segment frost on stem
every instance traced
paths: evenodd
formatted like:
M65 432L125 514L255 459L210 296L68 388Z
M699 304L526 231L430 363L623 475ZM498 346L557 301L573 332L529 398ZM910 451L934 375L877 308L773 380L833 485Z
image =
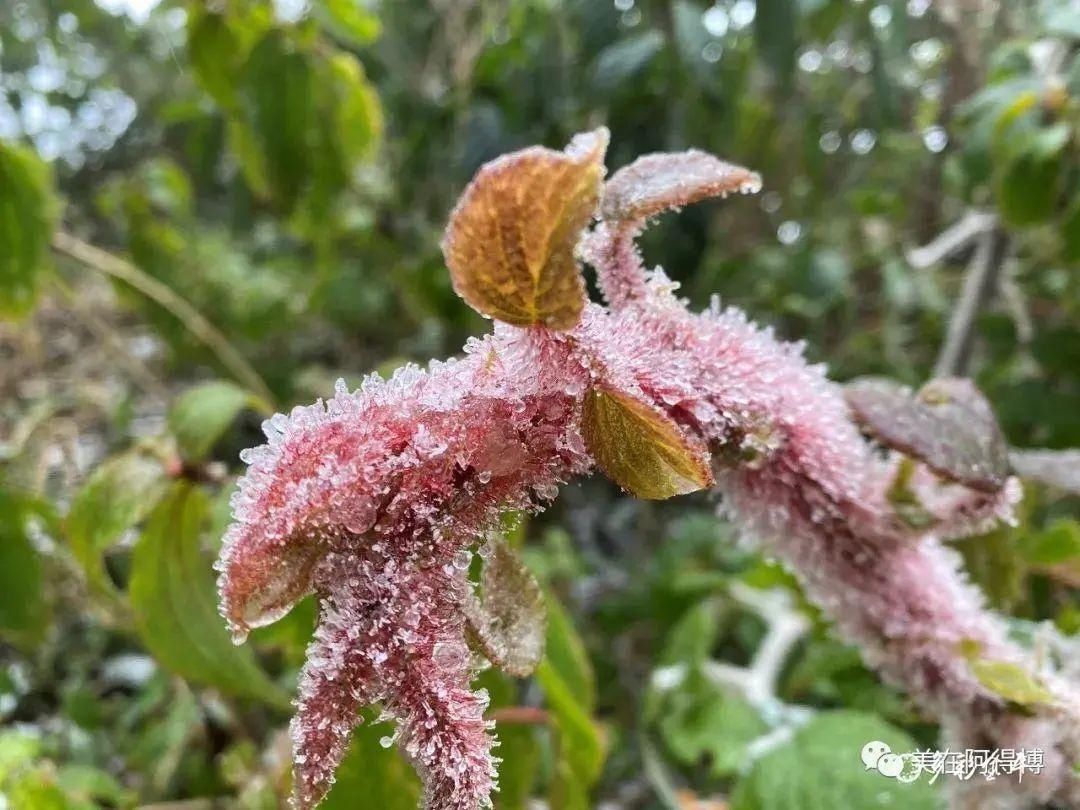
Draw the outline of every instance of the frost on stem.
M353 393L340 384L333 398L268 420L267 444L243 454L249 468L233 500L234 517L219 560L221 609L238 640L251 628L274 621L308 592L318 594L321 615L304 670L293 725L296 805L314 807L329 788L362 704L377 703L398 723L395 739L423 777L429 810L476 810L489 805L496 777L485 695L470 690L476 651L517 675L526 675L541 656L540 592L508 548L490 554L479 595L467 577L475 547L493 543L506 510L540 511L556 497L559 485L597 467L634 495L657 499L712 486L723 495L723 508L768 551L786 562L847 639L859 645L867 661L942 721L952 743L980 747L1042 747L1048 763L1041 776L997 788L1017 800L1077 800L1077 692L1072 684L1035 666L959 570L958 557L941 543L1010 517L1020 486L1005 473L989 407L968 383L939 382L918 397L888 388L846 396L792 344L781 342L734 309L690 313L660 269L647 273L632 241L651 216L705 197L757 190L757 175L698 152L644 157L602 184L606 129L576 137L563 153L533 147L482 167L451 216L443 246L455 288L470 305L496 321L492 334L468 341L461 359L401 368L388 382L372 375ZM1022 706L980 674L979 662L1021 670L1049 699ZM608 307L587 302L576 256L594 265ZM967 432L960 447L945 423L959 414ZM865 441L852 415L852 408L880 448Z

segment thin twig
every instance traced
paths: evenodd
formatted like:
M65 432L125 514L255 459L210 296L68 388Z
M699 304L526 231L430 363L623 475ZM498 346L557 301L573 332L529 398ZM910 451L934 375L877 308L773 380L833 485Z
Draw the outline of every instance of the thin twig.
M966 272L960 297L953 311L945 341L935 366L934 374L938 377L966 375L969 364L975 323L980 313L996 290L1007 250L1007 239L1001 231L995 228L980 235Z
M127 370L130 375L148 394L166 400L168 395L165 386L146 366L141 360L132 354L112 328L98 315L85 306L76 293L57 276L55 287L67 305L69 309L98 340L111 351L121 365Z
M966 214L927 244L907 251L906 256L908 262L913 268L921 270L931 267L967 245L976 238L994 229L997 223L997 217L992 213L970 209Z
M187 301L170 288L131 263L63 231L58 231L53 236L52 247L58 253L81 263L89 268L125 282L164 308L180 320L190 332L213 352L224 367L237 379L268 404L273 404L273 396L261 377L221 332Z
M540 708L524 706L509 706L499 708L492 711L490 719L501 725L533 725L540 726L547 725L550 720L548 712Z

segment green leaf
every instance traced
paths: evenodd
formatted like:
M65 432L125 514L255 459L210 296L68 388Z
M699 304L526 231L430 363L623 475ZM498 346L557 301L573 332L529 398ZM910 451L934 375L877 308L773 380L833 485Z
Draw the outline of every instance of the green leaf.
M382 110L375 90L367 78L362 64L351 54L343 52L333 55L328 61L328 65L335 103L332 115L334 125L333 132L343 160L345 172L350 172L357 162L370 157L382 134L383 128Z
M695 675L667 694L662 706L659 730L667 748L681 764L691 767L707 761L711 776L719 778L736 774L746 760L746 747L754 740L768 731L768 726L755 709L746 701L723 690L699 675Z
M1039 565L1054 565L1080 558L1080 522L1074 519L1059 519L1046 529L1023 539L1020 543L1020 551L1029 562Z
M245 407L258 407L258 402L254 396L232 383L224 381L214 381L199 385L188 390L175 401L168 415L168 427L177 440L181 454L185 460L198 461L205 457Z
M227 693L258 699L281 709L288 709L288 697L257 665L250 647L234 646L217 611L217 600L209 560L203 555L200 543L201 528L207 513L207 498L201 491L184 481L173 485L151 515L134 551L129 592L139 633L145 645L163 666L194 682L216 687Z
M548 591L545 601L547 612L547 630L545 648L546 659L589 713L596 707L596 688L594 672L583 642L577 633L570 619L558 599Z
M239 84L240 106L254 143L258 147L261 165L265 170L265 174L244 164L245 172L252 175L248 182L257 190L265 178L271 196L286 210L291 210L307 182L311 159L309 133L315 118L313 101L315 88L312 70L305 55L296 50L288 38L279 31L270 31L255 46L241 71Z
M42 588L42 563L27 533L28 509L16 496L0 491L0 635L24 648L31 649L41 640L48 625L48 614Z
M861 810L876 808L903 808L907 810L943 810L944 802L925 777L908 784L865 767L860 756L863 746L872 741L884 741L895 755L914 751L921 747L905 733L871 714L849 711L833 711L820 714L796 732L792 739L755 762L751 770L737 785L730 803L731 810L805 810L809 808L857 808Z
M419 803L421 792L420 782L413 769L403 757L396 746L383 747L378 740L390 733L389 724L372 722L374 715L368 712L364 723L354 730L348 753L336 772L335 784L320 806L324 810L352 810L359 807L369 807L381 810L415 810Z
M599 777L604 759L603 745L598 728L580 701L579 696L573 693L549 660L545 659L538 668L536 678L544 692L554 730L557 734L555 763L549 793L549 806L575 810L587 810L593 806L589 798L591 789Z
M495 731L499 742L497 753L502 761L499 766L499 790L495 802L496 810L525 810L529 808L540 758L535 729L528 725L500 724Z
M1040 158L1030 154L1023 154L1008 163L997 179L995 186L998 206L1005 220L1013 226L1026 226L1040 223L1051 217L1055 211L1060 189L1062 162L1060 156Z
M314 15L334 35L354 45L367 45L377 39L381 32L381 26L378 18L362 6L365 4L359 0L318 0L315 6Z
M555 606L555 599L549 596L548 604L552 608L549 623L546 656L536 671L536 679L544 692L556 737L555 758L549 791L549 805L566 810L589 810L592 806L589 793L599 777L605 756L603 742L598 728L591 716L595 699L595 682L581 643L565 616Z
M503 542L491 542L490 552L483 566L480 595L470 594L464 609L470 635L490 661L501 669L518 677L526 677L534 671L544 653L545 617L544 595L537 581L512 549Z
M240 41L223 15L212 13L196 13L192 10L189 20L187 42L188 56L197 80L206 92L225 109L235 108L237 98L236 87L234 83L242 54Z
M495 731L499 743L496 753L502 761L498 767L499 792L494 796L496 810L527 810L537 777L540 764L539 728L530 724L497 721ZM517 681L499 670L488 668L474 682L475 687L487 690L490 697L489 714L493 715L500 709L518 705L517 696L518 692Z
M42 745L41 737L28 731L8 728L0 731L0 786L7 782L14 773L27 766L32 764L41 753Z
M125 788L114 776L107 772L87 765L68 764L61 767L57 775L57 784L69 798L88 807L97 807L103 805L114 807L130 806L134 803L135 795Z
M166 474L160 459L134 450L110 459L96 468L76 495L66 520L67 537L74 555L83 568L90 586L97 593L115 598L118 594L104 567L103 553L127 531L143 520L154 507L166 488Z
M1022 706L1030 706L1045 705L1053 702L1053 696L1039 680L1027 670L1012 662L977 659L970 662L973 674L984 687L1007 700Z
M991 605L998 609L1009 610L1015 607L1024 596L1027 571L1016 538L1022 534L1012 527L1001 526L988 533L956 545L964 560L964 570L987 597Z
M54 224L56 205L53 195L53 181L51 169L30 150L9 142L0 142L0 317L25 315L34 304L43 271L48 265L48 250Z

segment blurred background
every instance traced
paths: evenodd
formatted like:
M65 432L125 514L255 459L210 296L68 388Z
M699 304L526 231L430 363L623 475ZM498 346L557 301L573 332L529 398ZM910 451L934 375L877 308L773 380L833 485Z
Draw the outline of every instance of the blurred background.
M217 613L212 570L241 449L260 442L262 418L332 392L334 381L458 352L465 338L489 327L453 294L437 243L451 205L477 167L498 154L538 142L559 149L576 130L611 127L610 170L645 152L699 147L763 173L761 195L696 206L661 220L643 240L647 261L661 264L697 308L716 293L828 364L835 379L882 373L916 385L936 372L972 375L992 400L1013 446L1063 448L1080 444L1080 3L977 0L428 0L213 0L5 0L0 16L0 803L11 808L279 808L289 793L289 699L314 619L312 600L234 648ZM935 745L938 729L839 643L782 569L741 546L705 495L654 505L626 498L599 478L565 487L556 508L516 529L514 540L549 592L551 677L539 682L483 673L503 741L499 809L664 808L683 810L941 806L940 786L903 785L864 770L855 753L871 738L904 750ZM1067 644L1080 629L1080 499L1063 488L1028 486L1020 525L957 543L973 577L1024 638ZM362 727L327 808L415 808L418 784L395 750L380 746L386 725Z

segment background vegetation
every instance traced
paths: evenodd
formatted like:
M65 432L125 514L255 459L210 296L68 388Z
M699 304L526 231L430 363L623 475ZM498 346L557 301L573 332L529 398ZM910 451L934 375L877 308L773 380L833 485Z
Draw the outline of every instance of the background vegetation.
M216 611L211 569L241 448L258 443L261 418L332 391L333 380L450 354L487 325L453 295L437 244L450 206L481 162L529 143L562 146L573 132L605 123L612 129L611 168L647 151L700 147L762 172L764 194L696 207L649 230L645 248L701 307L714 292L807 347L839 379L879 372L918 384L935 370L971 374L992 399L1014 446L1080 446L1080 8L1075 1L781 0L414 0L214 0L15 0L0 7L0 574L0 794L11 808L278 807L288 793L288 703L314 617L311 602L234 648ZM784 571L737 544L706 497L659 505L631 501L600 479L567 488L554 511L527 524L516 539L550 592L549 654L537 677L523 683L484 673L503 738L501 808L525 808L534 796L557 808L713 808L938 807L937 788L900 785L862 771L857 748L876 737L900 749L934 745L937 729L833 638ZM1023 635L1080 633L1080 500L1049 488L1030 487L1019 526L960 543L973 577ZM328 807L413 808L417 796L411 769L378 741L389 729L374 723L361 729ZM780 656L765 655L764 637L782 641Z

